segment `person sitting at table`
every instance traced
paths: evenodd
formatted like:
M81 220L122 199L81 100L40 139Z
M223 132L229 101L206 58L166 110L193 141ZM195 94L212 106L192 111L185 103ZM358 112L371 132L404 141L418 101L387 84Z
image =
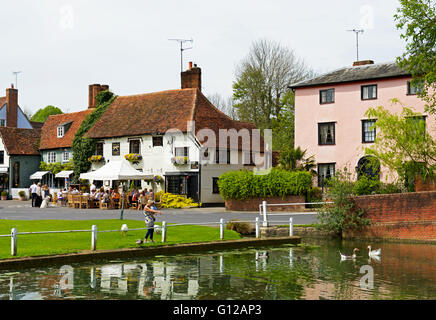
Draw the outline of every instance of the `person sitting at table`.
M114 190L113 194L112 195L112 199L117 200L117 202L119 201L121 197L117 190Z
M130 203L131 203L132 206L133 204L134 203L138 204L138 202L140 194L138 190L138 188L136 188L133 192Z
M137 210L142 210L142 208L146 205L148 198L146 194L145 190L142 190L142 192L140 194L138 202Z
M106 190L102 197L102 202L105 203L110 203L110 195L109 190Z

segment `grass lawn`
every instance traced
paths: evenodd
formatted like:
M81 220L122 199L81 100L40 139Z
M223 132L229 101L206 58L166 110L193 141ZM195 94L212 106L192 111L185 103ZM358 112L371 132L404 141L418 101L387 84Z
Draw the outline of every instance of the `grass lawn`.
M90 250L91 246L91 232L77 232L73 233L18 235L17 244L17 257L21 257L47 255L78 252L84 250ZM12 228L16 228L18 233L23 232L52 231L77 230L91 230L92 225L97 225L97 231L112 230L120 230L122 224L127 224L128 228L145 228L144 221L126 220L113 219L115 220L93 220L79 221L57 220L26 221L18 220L0 220L0 235L10 234ZM213 227L189 225L191 226L177 226L171 227L170 223L167 227L167 241L162 243L160 234L154 233L154 239L155 243L147 243L142 246L153 246L182 243L215 241L219 240L219 228ZM129 231L125 237L121 232L98 232L97 237L97 250L102 250L138 247L136 240L144 238L146 230L140 230L136 231ZM0 259L11 258L11 241L10 237L0 237ZM232 240L241 238L237 232L225 229L224 240Z

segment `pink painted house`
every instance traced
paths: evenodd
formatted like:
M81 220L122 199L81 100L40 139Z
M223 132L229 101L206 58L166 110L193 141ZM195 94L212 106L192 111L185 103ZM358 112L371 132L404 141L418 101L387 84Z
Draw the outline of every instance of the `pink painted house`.
M400 113L403 108L399 105L392 105L391 99L396 98L403 104L417 112L423 113L427 129L436 138L435 121L435 116L424 113L425 104L416 94L417 89L410 85L411 75L400 69L395 63L374 64L373 60L355 62L352 66L339 69L311 79L294 84L290 88L295 91L295 147L300 146L303 150L307 150L307 155L314 155L318 166L318 186L322 186L326 177L334 175L335 170L346 168L353 170L365 170L366 159L364 148L375 141L376 130L371 130L371 121L364 115L368 108L372 107L383 106L391 111ZM373 174L379 174L381 181L392 181L394 176L382 166L381 171Z

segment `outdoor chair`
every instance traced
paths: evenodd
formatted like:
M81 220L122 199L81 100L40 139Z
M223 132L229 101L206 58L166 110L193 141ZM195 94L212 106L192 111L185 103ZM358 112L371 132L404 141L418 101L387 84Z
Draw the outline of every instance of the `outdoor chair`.
M89 208L88 199L88 197L86 196L81 195L79 199L80 199L79 205L82 210L83 206L85 208Z
M70 193L69 195L68 193L67 198L68 207L74 208L74 204L72 195Z
M100 201L100 205L99 208L103 210L107 210L108 208L108 203L104 203L101 199Z
M76 208L81 208L81 198L80 200L81 196L79 195L72 195L72 199L73 207Z

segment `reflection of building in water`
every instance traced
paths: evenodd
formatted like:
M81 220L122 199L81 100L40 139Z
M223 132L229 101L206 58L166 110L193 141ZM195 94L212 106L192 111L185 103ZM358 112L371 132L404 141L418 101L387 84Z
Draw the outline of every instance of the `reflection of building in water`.
M192 299L197 295L199 286L197 279L189 279L186 275L193 272L186 273L185 271L180 272L181 268L176 263L154 262L151 264L128 264L106 265L101 267L100 273L101 291L124 295L128 293L128 287L129 277L131 277L131 281L137 283L137 295L148 298L155 296L163 300L170 299Z

